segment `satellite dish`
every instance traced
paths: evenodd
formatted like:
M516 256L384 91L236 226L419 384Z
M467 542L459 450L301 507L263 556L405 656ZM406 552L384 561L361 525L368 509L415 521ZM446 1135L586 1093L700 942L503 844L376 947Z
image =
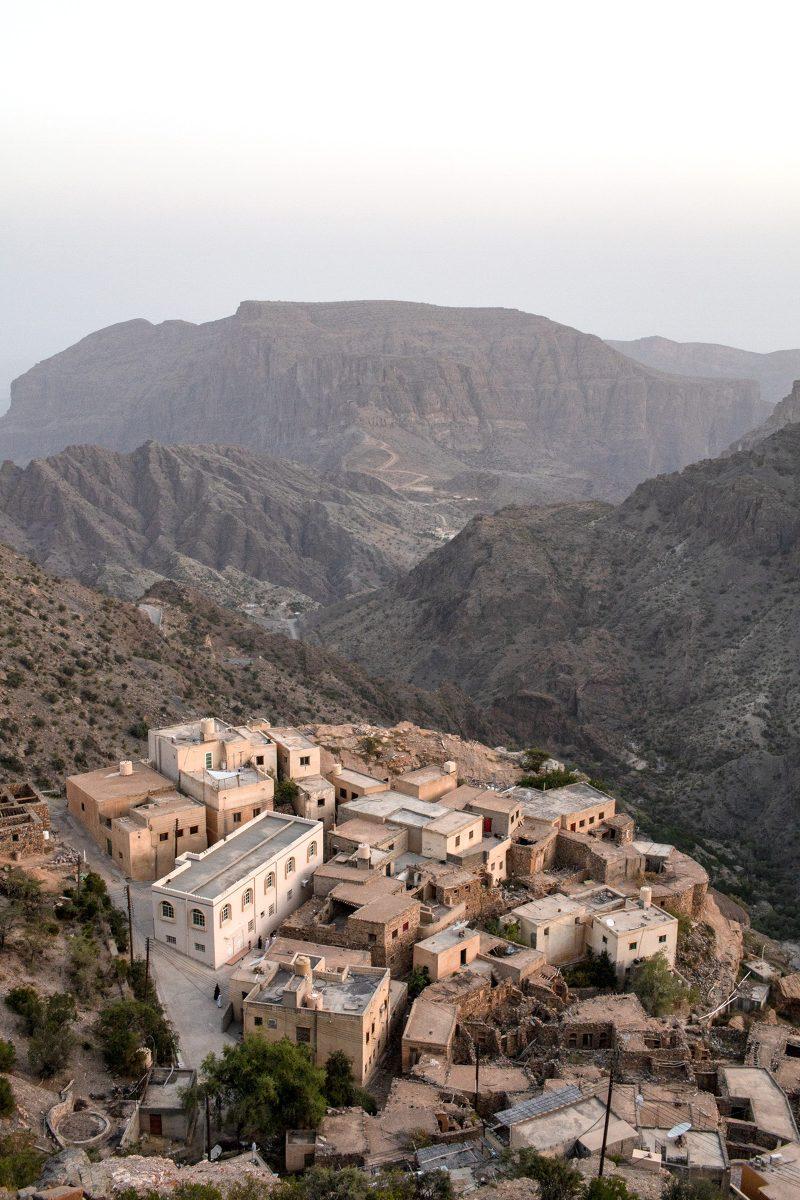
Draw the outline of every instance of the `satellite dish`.
M666 1135L669 1140L674 1140L684 1135L691 1130L692 1127L691 1122L684 1122L676 1125L669 1130Z

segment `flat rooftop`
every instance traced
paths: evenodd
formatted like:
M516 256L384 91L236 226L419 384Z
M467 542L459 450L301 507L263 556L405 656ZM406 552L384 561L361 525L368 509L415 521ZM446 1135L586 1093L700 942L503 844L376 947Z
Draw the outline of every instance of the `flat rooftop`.
M194 1069L181 1067L163 1068L157 1067L152 1070L142 1103L145 1108L160 1108L179 1111L183 1109L183 1098L181 1092L195 1082L196 1074Z
M295 727L283 727L281 728L271 728L269 732L272 740L289 750L317 749L317 744Z
M451 1005L431 1002L420 996L414 1002L403 1035L404 1040L439 1046L447 1045L454 1034L457 1021L457 1013L455 1007Z
M135 806L130 811L132 816L139 815L144 818L172 813L187 812L192 816L205 811L205 806L199 801L174 791L154 796Z
M367 903L350 917L351 920L363 920L376 923L386 923L401 916L415 906L419 907L419 901L405 893L401 894L379 897Z
M447 836L453 835L474 826L482 824L480 816L475 814L451 810L426 824L428 831Z
M580 782L544 791L535 788L515 787L503 794L521 804L529 815L553 820L605 804L609 806L609 816L615 805L614 799L587 783Z
M321 823L269 812L255 818L225 840L216 843L197 858L181 856L172 872L153 886L213 901L226 893L241 880L262 867L315 829L322 833Z
M270 742L269 738L263 731L251 729L247 726L235 727L217 718L209 718L213 723L213 734L210 740L228 742L243 739L262 744ZM203 737L201 720L197 720L153 731L155 735L179 745L189 745L200 744L207 740Z
M126 798L132 796L140 796L148 792L156 793L175 790L174 782L168 779L141 761L132 761L132 774L121 775L119 771L119 763L71 777L67 780L97 801Z
M562 916L570 915L574 916L582 914L586 908L585 902L578 902L561 893L556 893L551 895L530 901L512 910L512 915L517 915L535 923L552 920Z
M382 789L388 789L388 785L385 780L370 775L353 768L343 767L337 774L332 775L332 782L337 783L342 782L358 788L373 787L377 785Z
M385 842L389 842L399 831L390 825L384 825L358 818L354 818L336 826L330 831L332 837L340 837L349 841L354 845L364 843L368 845L381 847Z
M639 852L649 857L668 858L674 848L671 844L657 843L647 839L637 839L632 842L633 847Z
M622 1028L642 1029L647 1027L651 1020L637 996L631 992L614 995L600 995L588 998L574 1004L563 1013L563 1024L583 1024L606 1023Z
M431 782L435 782L444 778L452 778L451 772L444 771L442 766L435 764L412 769L394 778L407 782L420 785Z
M425 821L434 820L450 811L445 806L417 799L406 794L390 789L372 796L362 797L342 804L339 810L340 821L349 815L368 814L382 821L393 819L396 813L404 812L409 817L416 815L424 817Z
M787 1097L770 1073L765 1068L753 1067L721 1066L718 1073L723 1083L723 1093L733 1098L750 1100L755 1123L760 1129L786 1141L798 1140L798 1132Z
M594 920L614 933L628 934L646 928L658 926L677 925L677 918L657 907L652 905L646 908L616 909L610 913L602 916L596 915Z
M691 1130L684 1134L679 1147L667 1137L669 1127L662 1128L641 1128L640 1132L644 1148L658 1154L666 1155L666 1161L672 1161L678 1164L682 1163L690 1168L699 1168L723 1170L728 1166L728 1162L723 1140L718 1132L710 1130L706 1131Z
M479 931L466 927L459 928L452 926L430 937L418 942L417 946L434 954L438 954L457 945L466 945L475 938L480 939L481 935Z
M236 769L204 769L182 773L192 778L197 779L209 785L215 790L224 790L253 785L267 780L266 774L258 771L252 767L248 766Z
M323 994L323 1010L344 1015L362 1015L385 979L386 971L373 968L350 967L345 977L335 981L323 979L314 973L312 980L313 991ZM280 966L273 978L262 986L257 993L250 995L249 1000L254 1003L268 1005L282 1005L284 990L288 987L296 986L296 982L300 977L294 972Z

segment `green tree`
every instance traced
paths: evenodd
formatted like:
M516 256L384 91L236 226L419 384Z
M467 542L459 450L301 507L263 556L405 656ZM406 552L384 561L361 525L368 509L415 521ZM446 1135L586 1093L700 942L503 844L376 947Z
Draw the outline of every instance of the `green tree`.
M313 1065L305 1047L293 1044L287 1038L271 1044L260 1038L251 1038L235 1046L225 1046L220 1056L211 1053L202 1064L203 1077L202 1090L215 1100L218 1110L237 1131L237 1135L262 1144L273 1136L282 1136L288 1128L316 1128L325 1113L326 1103L323 1091L326 1074Z
M38 881L19 868L13 868L8 872L0 875L0 892L11 900L28 920L39 916L43 907L43 899L41 886Z
M22 1031L31 1036L42 1019L44 1010L42 1001L36 989L29 985L20 985L10 990L7 994L5 1000L7 1007L21 1018Z
M579 1200L584 1190L584 1180L580 1173L562 1159L546 1157L531 1149L526 1148L519 1151L513 1171L516 1177L531 1178L539 1184L540 1200Z
M176 1034L159 1007L134 999L128 998L113 1002L102 1009L95 1027L104 1058L109 1067L124 1075L135 1076L141 1074L145 1066L145 1047L151 1048L156 1063L169 1064L175 1060L178 1046Z
M625 1180L618 1176L595 1178L588 1184L585 1194L585 1200L640 1200L638 1194L630 1191Z
M0 1187L15 1190L28 1187L38 1179L45 1156L35 1149L32 1136L27 1133L14 1133L0 1139Z
M324 1094L329 1106L338 1108L353 1106L356 1087L350 1058L340 1049L332 1053L327 1060L325 1067L325 1079L323 1087Z
M9 1081L5 1076L0 1076L0 1117L7 1118L13 1115L16 1110L16 1103L11 1085Z
M661 1195L663 1200L722 1200L722 1192L707 1180L689 1180L674 1176L664 1184Z
M408 981L408 996L409 1000L415 999L431 982L429 971L427 966L423 966L422 968L414 967L411 972Z
M639 966L632 975L632 989L650 1015L658 1017L669 1015L678 1007L688 1001L690 993L680 980L670 969L666 956L662 951Z
M0 1071L4 1072L11 1070L15 1063L16 1059L16 1051L13 1043L9 1040L0 1039Z
M292 780L284 780L275 782L274 795L274 805L293 805L299 794L299 789L297 783Z

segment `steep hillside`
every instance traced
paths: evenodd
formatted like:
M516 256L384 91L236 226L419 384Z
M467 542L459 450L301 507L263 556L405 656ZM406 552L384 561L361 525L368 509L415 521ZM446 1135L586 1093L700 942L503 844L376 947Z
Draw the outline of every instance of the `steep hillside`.
M692 342L683 343L656 336L629 341L608 341L609 345L640 364L652 369L680 375L720 379L744 379L757 382L765 408L779 402L791 388L793 382L800 374L800 349L781 350L769 353L757 353L722 345Z
M93 446L72 447L49 459L32 461L24 470L8 462L0 468L0 537L48 569L133 599L162 576L203 587L225 603L265 601L276 587L302 600L330 601L387 581L436 545L435 529L442 525L462 525L465 517L456 502L404 498L370 476L353 473L336 477L231 446L166 447L150 442L127 455Z
M246 301L232 317L201 325L174 320L155 326L140 319L101 330L29 371L13 383L11 409L0 421L0 455L22 462L81 441L127 451L145 441L233 444L308 463L373 472L397 486L420 489L476 469L519 474L522 496L529 498L531 486L547 498L621 496L642 478L720 451L765 415L753 384L742 381L683 379L649 371L595 338L541 317L507 309L451 309L419 304L383 302L298 304Z
M44 786L60 786L65 773L91 768L126 755L146 754L145 724L170 722L210 712L237 722L259 713L275 721L336 723L364 719L389 724L406 719L492 741L496 732L456 688L431 696L412 688L374 682L359 669L322 650L266 632L184 588L171 583L157 584L148 599L163 612L161 632L136 606L95 592L77 583L52 578L32 562L0 544L0 779L32 778Z
M765 901L755 914L771 930L800 932L798 857L800 853L800 531L800 425L790 425L750 450L644 483L617 509L597 504L509 509L473 520L455 540L426 559L396 586L323 615L316 631L326 644L380 674L428 687L456 681L522 741L551 736L564 748L577 748L645 810L652 830L690 845L696 838L725 885L747 898Z
M767 419L760 425L735 441L730 449L733 453L739 450L752 448L772 434L790 424L800 422L800 380L795 380L790 393L781 400Z

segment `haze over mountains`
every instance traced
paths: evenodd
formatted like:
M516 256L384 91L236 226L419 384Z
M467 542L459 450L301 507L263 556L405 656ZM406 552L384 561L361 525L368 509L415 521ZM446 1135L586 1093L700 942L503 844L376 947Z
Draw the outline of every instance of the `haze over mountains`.
M208 323L130 321L98 332L31 369L12 384L12 407L0 421L0 455L21 463L81 442L129 451L150 438L168 444L227 443L327 468L369 470L400 488L436 485L480 471L515 483L518 493L550 498L597 496L620 498L644 478L719 452L765 417L770 409L751 380L680 378L642 367L597 338L541 317L509 309L459 309L395 302L300 304L245 301L231 317Z
M653 831L704 846L742 895L771 902L756 912L775 931L795 930L800 884L795 865L800 847L800 550L800 425L792 424L747 451L645 482L618 508L599 503L510 508L472 520L457 538L419 564L400 583L322 614L315 631L326 645L374 674L428 688L455 680L517 739L576 747L635 802L645 801Z

